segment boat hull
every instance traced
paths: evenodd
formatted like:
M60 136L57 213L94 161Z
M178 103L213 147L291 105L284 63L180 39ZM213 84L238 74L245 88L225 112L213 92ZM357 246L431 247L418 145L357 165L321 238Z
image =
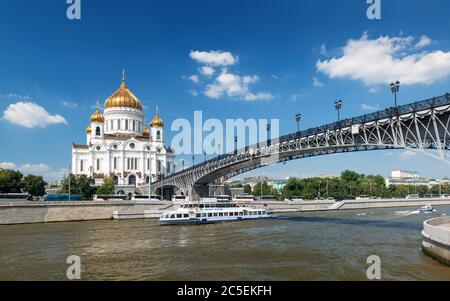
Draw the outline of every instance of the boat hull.
M193 218L182 220L159 219L159 223L161 225L193 225L210 224L230 222L247 221L253 220L272 219L277 218L277 216L273 215L269 216L251 217L240 217L225 219L203 218Z

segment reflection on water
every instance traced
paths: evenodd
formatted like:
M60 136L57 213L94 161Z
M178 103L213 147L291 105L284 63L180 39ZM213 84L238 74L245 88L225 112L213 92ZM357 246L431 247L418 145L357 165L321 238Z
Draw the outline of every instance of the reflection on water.
M161 227L153 220L115 221L102 221L6 226L0 226L0 280L65 280L66 262L68 255L79 255L82 262L82 279L88 280L365 280L366 260L369 255L379 255L382 261L382 279L387 280L450 280L450 269L425 256L420 250L422 222L426 219L450 213L450 207L438 207L438 212L430 214L402 214L413 210L379 209L359 211L320 212L285 215L278 219L209 225Z

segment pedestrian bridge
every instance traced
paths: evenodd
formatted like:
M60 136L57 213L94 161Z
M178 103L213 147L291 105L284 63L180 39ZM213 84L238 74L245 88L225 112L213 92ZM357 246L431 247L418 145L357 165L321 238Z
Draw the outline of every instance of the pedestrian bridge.
M450 142L450 93L444 95L396 107L388 108L384 110L285 135L256 145L250 145L227 154L219 156L176 173L170 176L152 183L152 192L169 186L190 196L206 196L208 192L208 185L222 183L228 179L249 171L266 166L309 157L349 152L394 149L410 149L430 155L445 161ZM142 185L141 190L147 189Z

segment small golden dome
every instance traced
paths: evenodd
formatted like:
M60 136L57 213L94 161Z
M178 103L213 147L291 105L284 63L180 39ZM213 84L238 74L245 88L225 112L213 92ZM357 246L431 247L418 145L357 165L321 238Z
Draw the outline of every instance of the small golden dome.
M86 133L89 134L91 133L91 128L89 125L86 129Z
M139 99L126 87L125 82L125 77L123 74L122 82L121 86L106 100L104 105L105 109L116 107L124 107L137 109L142 111L142 105Z
M147 127L144 125L143 134L145 136L149 136L150 134L150 133Z
M160 117L158 112L158 108L157 107L156 114L156 115L154 119L150 122L150 126L153 127L164 127L164 123L162 119Z
M105 120L105 119L102 113L100 113L99 109L98 111L98 107L97 105L97 109L96 111L91 117L91 122L99 122L103 123Z

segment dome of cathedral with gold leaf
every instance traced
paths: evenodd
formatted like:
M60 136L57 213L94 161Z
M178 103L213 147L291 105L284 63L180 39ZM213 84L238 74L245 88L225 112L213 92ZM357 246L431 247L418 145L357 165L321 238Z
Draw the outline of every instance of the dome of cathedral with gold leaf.
M124 107L136 109L142 111L142 105L139 99L126 87L125 80L125 74L123 71L122 83L118 90L115 91L105 102L104 108L106 109L118 107Z
M158 107L156 110L156 115L152 121L150 123L151 127L164 127L164 121L160 118L158 110Z
M99 110L98 105L98 104L97 102L97 107L96 111L91 117L91 122L99 122L103 123L105 120L105 119L103 115Z

